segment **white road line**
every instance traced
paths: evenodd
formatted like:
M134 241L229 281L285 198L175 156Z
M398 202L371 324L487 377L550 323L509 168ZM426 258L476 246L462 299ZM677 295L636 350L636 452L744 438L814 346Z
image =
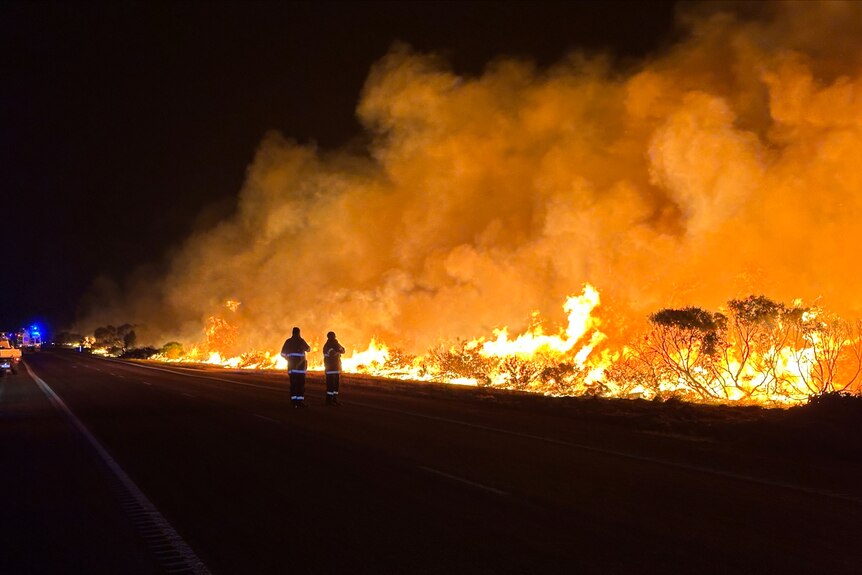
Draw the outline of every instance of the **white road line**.
M419 469L434 474L447 478L451 480L469 485L501 496L505 496L509 495L507 492L491 487L460 477L450 474L431 468L423 466L419 466Z
M254 417L273 423L278 424L282 424L279 420L255 413Z
M508 430L441 417L383 407L359 402L351 401L350 404L370 409L394 413L452 424L460 426L563 446L585 451L667 467L772 487L778 487L808 494L862 504L862 497L773 480L717 469L682 463L666 459L644 456L622 451L597 447L526 433Z
M441 417L379 406L350 400L351 405L441 422L549 443L606 455L694 472L773 487L778 487L804 493L862 504L862 497L840 493L783 482L717 469L687 464L669 460L644 456L622 451L602 448L526 433L508 430ZM177 375L220 381L283 393L287 391L274 387L196 374L184 373L180 371L138 364L132 364L138 367L162 371Z
M58 395L25 363L26 370L55 408L68 419L75 429L80 432L93 448L116 478L139 505L143 509L150 513L153 522L167 539L171 541L184 559L188 568L192 573L200 575L210 575L210 571L152 503L89 430L73 413Z
M161 371L175 375L230 383L242 386L252 387L282 393L287 393L286 389L269 385L263 385L223 378L216 377L194 373L187 373L177 368L173 369L169 369L135 363L126 365L147 369ZM117 361L115 360L107 360L110 361Z

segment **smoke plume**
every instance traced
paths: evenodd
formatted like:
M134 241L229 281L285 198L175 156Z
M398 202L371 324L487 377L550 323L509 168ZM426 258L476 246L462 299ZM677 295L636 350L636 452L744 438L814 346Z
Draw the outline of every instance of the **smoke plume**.
M371 143L366 153L318 150L272 132L261 143L240 194L236 215L189 240L176 252L166 276L99 306L85 323L130 322L143 326L138 336L160 343L170 339L200 341L207 317L224 314L237 328L236 350L277 349L294 324L313 340L333 329L348 347L364 348L372 337L417 353L439 342L488 334L494 327L524 328L535 310L554 323L563 321L562 302L588 281L598 287L611 320L603 327L613 338L662 307L696 305L715 309L730 298L761 293L781 301L821 299L828 307L851 317L862 311L862 270L856 256L862 211L862 4L801 2L746 6L713 3L686 7L677 17L685 39L661 53L622 70L610 56L574 52L547 70L521 60L498 58L477 77L457 75L440 58L399 45L371 68L356 111ZM234 313L223 306L226 299L242 302Z

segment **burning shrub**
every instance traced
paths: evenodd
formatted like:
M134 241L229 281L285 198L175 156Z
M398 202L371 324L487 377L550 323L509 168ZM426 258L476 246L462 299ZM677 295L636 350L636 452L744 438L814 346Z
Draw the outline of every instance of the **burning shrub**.
M209 352L218 352L226 356L233 355L238 335L238 329L223 318L214 316L210 316L207 321L207 325L205 330L206 340L205 348Z
M776 401L797 401L807 396L850 389L857 384L862 367L862 341L860 323L853 325L828 316L819 308L790 307L762 296L750 296L745 299L728 301L728 316L720 313L712 314L700 308L666 309L650 316L651 330L641 344L631 348L635 357L619 361L608 369L606 377L622 388L625 381L632 381L656 397L671 395L701 401L761 402L766 399Z
M136 338L132 324L124 324L118 327L111 325L98 327L94 331L95 347L104 348L109 354L119 355L128 347L134 344Z
M668 392L667 383L678 392L690 393L702 400L713 400L722 398L723 387L717 375L716 362L719 350L727 344L724 335L727 320L723 314L712 314L700 308L689 307L681 309L664 309L649 317L652 328L641 350L643 362L653 366L660 382L659 389Z
M236 367L249 369L270 367L273 362L269 353L260 351L251 351L253 352L244 353L239 356L239 360Z
M404 371L407 366L411 366L416 363L417 357L398 348L392 348L391 347L382 369L390 373L397 373L401 371Z
M429 350L427 357L426 370L437 378L442 379L448 379L466 378L475 379L479 385L490 385L491 381L489 377L490 369L490 361L479 353L479 348L467 342L459 341L456 345L446 348L442 345Z
M649 319L655 328L661 332L661 337L677 350L698 348L699 352L708 356L713 356L722 342L721 335L726 326L727 318L721 313L712 314L700 308L694 307L689 307L681 309L664 309L652 315Z
M862 366L862 351L860 351L860 335L859 322L853 325L833 317L827 317L818 310L809 311L791 323L791 337L796 361L805 369L799 369L799 378L809 395L819 395L847 391L857 382Z
M862 323L845 323L815 307L788 306L761 295L730 300L720 314L697 307L661 310L648 317L650 330L639 339L624 346L610 347L601 328L602 319L591 314L599 304L598 290L587 284L581 295L568 297L565 307L569 325L554 332L546 328L535 313L526 332L510 337L507 327L494 330L493 339L480 338L432 348L420 358L372 340L368 348L343 359L345 371L389 377L440 381L538 392L553 395L583 395L701 402L797 404L810 396L843 391L858 391L862 366ZM161 354L163 359L180 359L230 367L259 368L274 367L279 357L258 351L230 357L212 347L235 347L237 328L215 315L209 319L206 343L185 353L177 341L165 345ZM98 333L106 339L112 334L107 329Z
M161 349L160 352L166 359L171 360L177 360L185 355L184 349L182 344L175 341L166 343Z
M571 393L574 381L578 378L582 370L570 362L562 362L554 365L546 366L539 375L539 380L543 388L553 394L558 395L563 395Z
M624 353L605 370L604 377L605 385L614 396L629 398L645 398L649 397L663 399L676 395L673 391L663 391L656 363L647 360L650 356L648 350L635 348Z
M129 359L148 359L160 353L160 350L154 347L148 346L146 347L127 349L121 356L122 358Z
M539 362L532 359L527 359L514 356L507 356L500 359L494 370L496 377L492 378L499 386L510 387L520 390L527 390L533 383L537 381L542 372L542 367Z

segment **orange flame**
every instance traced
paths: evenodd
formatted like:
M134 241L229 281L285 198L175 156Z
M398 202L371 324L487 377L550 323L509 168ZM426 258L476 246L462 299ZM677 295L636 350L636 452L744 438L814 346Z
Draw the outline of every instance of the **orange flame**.
M858 391L862 364L862 324L852 325L827 316L820 308L803 308L798 300L792 308L775 307L773 322L751 322L738 312L730 315L730 325L714 332L714 341L704 337L704 328L656 323L640 343L611 347L608 336L599 329L603 323L598 314L601 300L598 289L587 283L580 294L568 297L562 308L567 314L567 326L549 335L535 312L531 328L511 339L507 326L493 331L493 339L479 338L429 351L426 355L408 356L373 338L365 350L354 349L343 361L344 371L392 378L527 390L552 395L592 395L647 398L677 396L696 401L733 403L780 404L799 403L814 394L831 391ZM285 361L274 353L253 351L230 358L219 351L218 345L233 346L238 330L222 318L210 317L205 331L206 341L203 348L195 348L180 361L193 361L237 369L286 369ZM311 353L309 361L310 370L322 370L322 359Z

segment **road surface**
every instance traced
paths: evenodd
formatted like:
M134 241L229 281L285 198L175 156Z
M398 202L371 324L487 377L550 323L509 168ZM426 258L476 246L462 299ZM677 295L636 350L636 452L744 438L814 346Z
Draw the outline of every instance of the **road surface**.
M770 453L734 453L721 444L581 420L570 411L502 404L486 393L448 393L422 386L370 385L349 378L342 386L343 407L326 407L320 377L309 377L307 410L291 410L285 375L200 369L125 362L60 351L26 355L27 371L0 380L0 486L3 496L0 572L7 573L610 573L861 573L862 491L859 462L775 461Z

